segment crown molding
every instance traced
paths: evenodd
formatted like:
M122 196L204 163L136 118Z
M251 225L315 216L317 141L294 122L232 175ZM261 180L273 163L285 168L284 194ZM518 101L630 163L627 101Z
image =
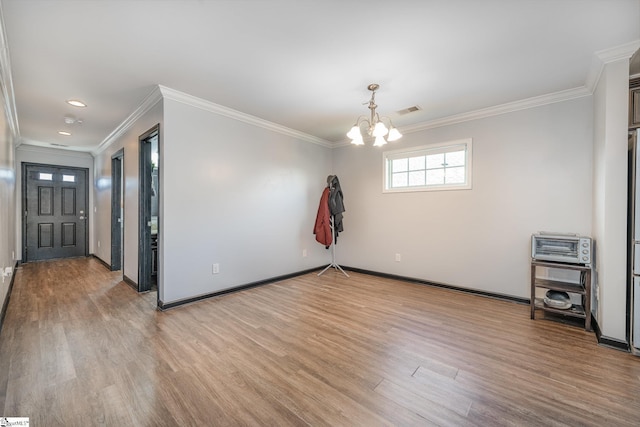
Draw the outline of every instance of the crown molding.
M5 29L2 6L0 3L0 89L3 94L3 101L8 120L8 124L15 141L19 141L20 137L19 126L12 77L9 49Z
M593 56L591 66L586 79L585 85L591 93L593 93L603 72L605 65L614 62L621 60L630 59L640 48L640 40L636 40L631 42L608 49L595 52Z
M155 86L149 94L135 110L117 127L104 139L92 153L95 156L101 153L121 136L130 128L135 124L135 122L148 112L159 102L162 100L162 94L159 86Z
M160 85L157 85L143 101L139 107L130 115L112 132L104 139L92 153L95 157L102 152L128 130L136 121L150 110L154 106L164 98L227 117L236 120L309 142L330 148L334 145L325 140L268 121L191 95Z
M428 121L400 128L401 133L406 134L455 124L537 107L592 95L605 65L612 62L631 58L635 52L640 49L640 40L637 40L612 48L595 52L589 72L584 86L543 95L508 103ZM347 138L333 145L333 147L339 147L351 145Z
M40 147L46 149L50 149L59 151L62 150L71 152L75 152L86 153L92 156L92 147L86 147L70 146L45 142L39 140L35 140L21 137L17 141L16 148L21 147ZM29 151L26 148L25 151Z
M490 117L542 106L588 96L592 94L585 86L580 87L529 98L463 113L423 122L400 128L399 129L402 134L408 134L426 130ZM351 145L349 140L344 140L339 143L334 145L334 147Z
M475 120L542 106L566 101L591 95L591 93L586 87L582 86L577 88L565 90L498 105L469 112L429 121L406 127L401 130L404 133L410 133Z
M21 145L15 149L19 152L43 153L46 154L54 152L57 154L69 157L80 158L82 159L93 158L92 153L88 151L82 151L75 148L69 148L52 146L51 144L34 140L23 139Z
M172 89L162 86L158 86L161 92L163 97L175 101L216 114L278 133L296 138L297 139L330 148L335 145L328 141L287 127L256 117L224 106Z

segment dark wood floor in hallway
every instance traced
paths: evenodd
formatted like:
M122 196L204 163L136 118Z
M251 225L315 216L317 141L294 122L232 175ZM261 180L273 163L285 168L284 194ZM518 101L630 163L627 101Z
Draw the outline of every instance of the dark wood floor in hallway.
M339 273L311 274L195 303L164 312L156 311L156 293L139 294L92 258L26 264L18 269L0 340L0 415L29 417L33 426L88 426L99 425L144 426L264 426L374 426L385 425L496 426L503 425L636 426L640 421L640 358L597 345L594 334L575 327L544 320L529 320L529 306L351 272L349 279Z

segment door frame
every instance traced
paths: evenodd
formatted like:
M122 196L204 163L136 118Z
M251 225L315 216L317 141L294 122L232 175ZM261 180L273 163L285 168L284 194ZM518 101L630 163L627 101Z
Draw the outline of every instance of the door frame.
M124 191L123 182L124 160L124 147L111 156L112 185L111 198L111 265L110 267L112 271L124 270L124 247L123 243L124 229Z
M84 233L85 237L84 246L85 247L84 254L85 258L89 253L89 230L88 226L89 220L89 212L88 208L89 204L89 169L80 167L30 162L21 162L22 186L21 192L22 204L21 223L22 221L22 259L24 263L29 262L27 256L27 223L26 219L27 215L27 183L28 179L27 168L32 166L36 167L66 169L75 170L83 173L85 185L85 205L84 210L85 214L84 225Z
M160 124L157 124L139 136L139 185L138 246L138 292L145 292L151 290L152 259L151 242L151 195L152 179L151 144L150 140L154 137L158 137L158 152L160 149Z

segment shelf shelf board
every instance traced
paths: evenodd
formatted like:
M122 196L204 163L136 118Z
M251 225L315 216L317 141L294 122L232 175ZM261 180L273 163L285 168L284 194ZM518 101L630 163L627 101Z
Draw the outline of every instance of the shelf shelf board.
M531 264L538 267L554 268L559 269L568 270L583 271L583 272L591 269L590 265L577 264L563 263L559 262L547 261L532 260Z
M586 293L584 286L574 283L553 280L536 278L535 281L535 286L537 287L561 291L570 292L583 295Z
M585 310L583 306L574 304L571 308L564 310L546 306L541 298L536 298L535 303L535 308L543 310L549 312L564 315L581 318L585 318Z

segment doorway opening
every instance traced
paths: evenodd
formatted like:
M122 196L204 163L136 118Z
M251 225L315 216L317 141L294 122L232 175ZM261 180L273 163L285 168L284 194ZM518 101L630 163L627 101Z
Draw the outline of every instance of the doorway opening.
M123 173L124 149L121 149L112 156L112 161L111 165L112 169L111 228L111 271L123 270L124 256L123 240L124 230L124 198Z
M138 292L144 292L157 289L159 268L158 261L158 245L160 233L159 222L159 199L160 193L159 170L159 124L139 137L140 148L139 183L139 240L138 273Z

